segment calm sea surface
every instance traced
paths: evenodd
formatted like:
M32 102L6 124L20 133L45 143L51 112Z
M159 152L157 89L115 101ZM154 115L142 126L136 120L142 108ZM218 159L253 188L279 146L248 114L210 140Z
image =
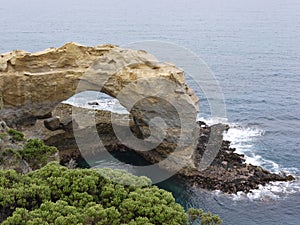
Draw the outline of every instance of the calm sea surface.
M197 0L156 0L148 1L128 0L124 1L118 0L90 0L68 1L12 0L8 1L0 0L0 53L22 48L27 51L38 51L50 47L58 47L69 41L73 41L88 45L97 45L105 43L117 44L122 46L131 42L149 40L167 41L190 49L205 60L220 83L225 97L228 120L232 127L226 138L232 141L233 146L240 152L246 154L248 162L260 165L274 171L287 171L300 176L300 32L300 0L254 0L250 1L232 0L209 1ZM172 191L178 201L186 207L200 207L221 215L225 224L251 225L258 224L280 224L295 225L300 224L300 191L298 181L290 184L273 184L247 196L243 195L228 196L218 193L210 193L202 190L183 188L179 181L172 179L160 185ZM201 111L199 116L212 123L214 119L209 116L206 99L201 97Z

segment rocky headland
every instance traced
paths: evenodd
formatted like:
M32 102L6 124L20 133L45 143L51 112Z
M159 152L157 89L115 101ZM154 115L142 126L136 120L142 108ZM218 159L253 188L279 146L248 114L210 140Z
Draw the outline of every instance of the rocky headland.
M62 163L88 157L93 157L104 149L98 149L89 133L94 126L103 144L103 148L111 152L126 151L141 155L146 160L150 163L161 163L160 167L171 171L180 168L178 175L187 180L189 184L211 190L220 190L227 193L246 192L272 181L290 181L295 178L290 175L272 173L258 166L246 164L243 155L237 154L228 141L223 140L223 134L230 128L223 124L217 124L210 127L202 122L196 122L199 99L188 86L185 81L184 71L171 64L160 62L147 52L124 49L110 45L88 47L73 43L69 43L59 48L53 48L37 53L29 53L22 51L15 51L0 55L0 99L1 107L0 118L10 126L22 131L26 138L38 138L42 140L48 145L55 146L59 151L59 157ZM86 90L100 91L118 99L123 106L130 112L128 118L124 115L104 110L94 110L71 106L62 102L76 94ZM214 130L213 142L220 144L218 153L210 165L204 169L199 169L199 164L207 147L212 129ZM167 127L161 127L157 130L153 130L150 123L156 118L161 118ZM138 150L130 147L131 140L146 140L149 136L153 138L144 146L137 143ZM128 140L129 148L115 133L116 127ZM84 142L88 150L83 152L78 149L78 138ZM158 139L161 132L165 134L163 140ZM151 152L143 149L152 145ZM92 114L94 119L92 125L90 118ZM161 141L158 145L154 145L157 140ZM132 108L132 102L138 102ZM80 116L74 117L74 111ZM178 113L175 109L183 109ZM176 151L175 157L171 154ZM129 133L134 133L132 138ZM123 88L129 85L131 88ZM148 78L143 82L139 81Z

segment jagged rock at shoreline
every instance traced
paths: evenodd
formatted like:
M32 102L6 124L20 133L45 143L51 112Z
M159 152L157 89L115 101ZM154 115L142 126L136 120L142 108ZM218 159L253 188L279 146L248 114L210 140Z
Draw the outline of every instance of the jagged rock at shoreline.
M247 192L251 191L251 189L257 189L260 185L264 185L272 181L291 181L295 179L293 176L289 175L272 173L260 167L245 163L244 155L242 155L235 153L235 149L230 147L230 142L224 140L217 156L209 167L203 171L195 171L189 175L191 176L185 178L195 186L199 186L209 190L220 190L227 193L237 193L238 191ZM200 129L200 135L197 147L196 160L198 163L205 150L212 127L218 130L220 134L229 129L231 129L227 126L222 124L217 124L210 127L203 122L198 122Z
M94 126L105 147L111 151L128 151L137 152L150 163L157 163L167 158L167 163L161 165L164 169L173 170L186 166L177 173L190 184L212 190L219 190L229 193L235 193L241 191L247 192L271 181L287 181L295 179L291 176L273 174L257 166L245 164L242 156L235 153L228 142L224 141L217 156L210 166L204 170L199 170L198 165L203 155L212 128L203 123L196 124L198 99L194 93L185 83L184 72L173 65L159 62L152 56L143 51L126 50L115 46L109 45L94 47L85 47L71 42L59 48L53 48L37 53L27 53L23 51L14 51L0 56L0 99L3 103L1 108L0 117L10 125L18 127L24 131L26 138L38 138L44 140L46 144L56 146L60 151L60 159L64 162L82 157L93 157L103 150L94 145L95 137L89 135L90 128ZM163 131L167 132L165 138L151 151L138 151L127 146L115 136L113 126L117 127L126 136L128 119L121 119L125 115L120 115L104 110L85 109L60 103L80 91L87 89L101 91L119 100L130 112L130 133L143 140L153 133ZM167 127L157 131L150 130L150 125L156 117L161 118ZM223 141L223 131L229 128L220 124L213 127L217 132L216 138ZM183 144L175 157L168 157L176 148L179 139ZM78 150L78 138L86 144L87 150L83 152ZM159 93L162 89L163 99L156 96L151 96L151 93ZM91 124L88 117L95 112L95 120ZM184 139L179 138L180 133L184 134ZM117 119L111 122L112 114ZM74 111L80 116L74 117ZM156 124L163 124L159 119ZM132 102L137 103L131 108ZM74 128L77 130L75 139ZM177 109L184 110L178 113Z

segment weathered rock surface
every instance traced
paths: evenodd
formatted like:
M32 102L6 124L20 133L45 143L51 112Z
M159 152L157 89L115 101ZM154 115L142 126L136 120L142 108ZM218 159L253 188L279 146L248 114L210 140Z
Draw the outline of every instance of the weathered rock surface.
M151 79L154 83L151 88L158 86L157 90L164 91L167 87L155 82L164 80L169 81L174 85L171 89L164 92L181 100L184 100L194 107L197 106L198 99L191 89L189 89L185 82L184 72L173 65L164 63L160 63L151 55L143 51L126 50L113 45L107 45L92 47L88 47L73 43L68 43L59 48L51 48L41 52L34 53L30 53L22 51L14 51L0 55L0 95L3 103L1 113L1 117L10 123L26 121L47 115L52 112L55 106L59 103L69 98L80 91L92 90L101 91L113 97L117 97L122 88L131 83L130 89L122 92L124 94L130 92L134 95L128 96L120 102L126 107L133 102L129 98L144 97L149 91L143 92L150 86L137 86L135 82L141 78L162 78L157 80ZM181 88L182 93L176 94L174 91ZM151 89L152 92L156 91Z
M114 48L114 46L103 46L92 48L81 46L73 43L69 43L59 48L51 48L41 52L35 53L30 53L23 51L14 51L0 55L0 95L3 103L1 113L1 117L13 125L24 122L33 121L37 118L49 114L58 103L74 95L76 88L80 78L85 72L88 67L100 56Z
M170 157L161 165L172 171L185 165L194 168L193 156L196 143L196 136L197 128L194 123L196 119L199 99L187 85L183 71L173 65L159 62L156 58L144 51L139 51L123 49L116 46L108 45L93 47L85 47L71 42L61 47L48 49L42 52L32 53L21 51L15 51L0 55L0 93L3 103L0 115L8 124L14 126L22 124L34 124L37 119L49 116L56 105L77 93L88 90L100 91L118 99L123 106L131 113L135 126L135 136L129 130L120 132L117 137L135 149L143 151L154 149L163 160L167 154L166 150L171 151L176 151L176 157ZM79 127L83 125L79 123Z
M45 119L44 122L45 127L52 131L56 130L60 128L60 122L59 117L50 117L52 118Z
M112 151L119 149L122 144L115 135L114 132L111 120L112 114L110 111L86 109L84 108L79 108L66 104L61 103L54 108L53 115L55 117L60 116L60 129L52 131L47 128L44 123L45 119L38 119L34 126L25 126L24 133L27 138L38 138L44 141L48 145L54 146L58 148L61 162L66 163L72 159L81 160L88 160L95 161L96 159L102 152L107 150ZM83 124L74 135L74 130L79 126L72 116L72 110L75 109L80 110L82 116L80 119ZM103 143L103 148L98 148L97 141L90 136L90 130L94 125L96 126L98 135ZM126 128L127 121L124 115L115 114L115 117L119 117L118 123L113 125ZM83 149L79 149L78 144L75 138L75 136L84 140L85 147L89 150L85 153ZM91 123L89 118L93 112L95 115L95 123ZM133 123L131 123L132 127Z

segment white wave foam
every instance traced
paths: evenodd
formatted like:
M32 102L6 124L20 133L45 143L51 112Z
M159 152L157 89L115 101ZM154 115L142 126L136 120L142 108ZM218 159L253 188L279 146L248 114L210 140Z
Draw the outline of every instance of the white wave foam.
M257 150L254 145L255 143L255 139L260 137L264 135L264 131L256 127L250 127L246 128L234 124L230 125L230 129L224 135L224 139L231 142L231 147L235 148L237 153L244 155L245 161L246 163L262 167L275 173L281 173L283 172L289 174L298 174L299 170L298 168L283 168L277 163L271 160L265 158L260 155L256 152Z
M233 194L231 195L234 201L235 200L246 200L244 199L255 200L264 201L280 199L287 197L289 195L300 191L300 180L298 176L295 181L287 182L271 182L268 184L264 186L259 184L259 188L254 190L250 190L252 191L248 193L238 192L237 194Z
M210 126L216 124L221 123L226 124L228 123L228 119L226 118L216 117L210 118L212 117L208 118L200 117L198 114L197 119L197 121L202 121L206 123L206 124Z
M124 114L128 114L128 112L125 107L122 106L117 99L105 98L100 99L87 101L76 101L73 99L62 102L65 103L70 104L74 106L79 107L90 109L105 110L110 111L115 113Z
M290 174L297 174L298 170L297 168L283 168L277 163L271 160L264 158L256 152L257 150L255 146L255 139L259 138L259 137L264 135L264 131L256 127L243 127L236 124L230 124L230 129L224 133L224 140L227 140L231 142L230 146L236 149L235 153L243 154L245 159L245 163L251 164L253 165L260 166L275 173L280 173L284 172Z
M243 127L238 124L234 123L228 123L227 119L223 118L207 118L199 117L196 119L202 121L210 126L219 123L229 124L230 128L227 132L224 133L224 140L230 141L230 146L236 149L235 152L239 154L243 154L245 159L245 163L251 164L253 165L260 166L275 173L285 172L295 174L298 172L298 168L281 168L279 164L273 161L264 158L256 152L254 144L255 144L255 139L259 138L259 137L264 135L265 131L255 126L249 127Z

